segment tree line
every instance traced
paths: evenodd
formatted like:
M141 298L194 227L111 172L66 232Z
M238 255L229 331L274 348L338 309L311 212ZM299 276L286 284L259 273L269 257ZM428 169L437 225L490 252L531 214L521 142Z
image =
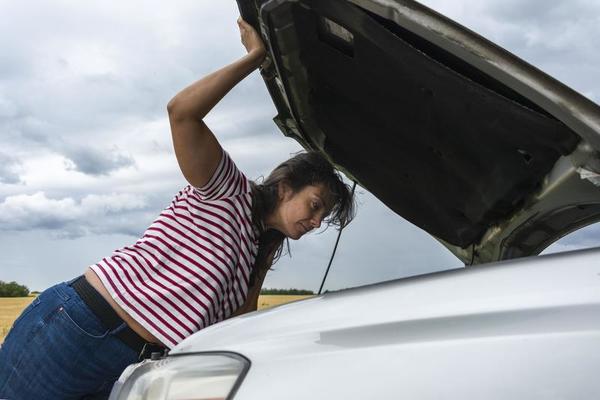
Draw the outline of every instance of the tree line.
M27 286L21 285L14 281L8 282L0 281L0 297L25 297L29 295L29 290Z
M263 295L314 295L314 292L309 290L297 289L291 288L293 289L276 289L264 288L266 289L261 289L260 294Z

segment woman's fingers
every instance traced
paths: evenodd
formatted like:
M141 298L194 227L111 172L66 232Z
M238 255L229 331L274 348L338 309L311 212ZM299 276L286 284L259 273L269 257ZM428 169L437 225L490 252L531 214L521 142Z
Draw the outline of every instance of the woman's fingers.
M266 53L266 50L264 44L260 36L256 30L249 24L240 17L237 20L239 26L241 38L242 43L246 49L248 53L256 53L260 59L261 62Z
M237 20L237 21L240 25L249 26L250 26L240 15Z

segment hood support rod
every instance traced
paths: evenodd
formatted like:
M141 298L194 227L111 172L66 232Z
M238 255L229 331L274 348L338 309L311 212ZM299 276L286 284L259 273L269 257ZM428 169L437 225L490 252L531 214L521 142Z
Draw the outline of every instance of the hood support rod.
M341 235L342 231L345 227L346 226L341 226L333 249L333 251L330 259L324 276L319 289L318 294L319 295L320 295L322 290L328 274L334 257L336 253L337 248ZM356 181L354 181L351 192L351 199L353 199L355 190L357 184Z

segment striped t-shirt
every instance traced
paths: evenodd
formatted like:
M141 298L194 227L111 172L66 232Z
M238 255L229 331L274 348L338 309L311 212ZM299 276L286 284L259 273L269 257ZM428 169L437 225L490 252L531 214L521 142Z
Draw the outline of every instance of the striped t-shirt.
M133 318L168 347L172 347L196 331L227 318L246 301L250 275L258 249L258 235L252 224L251 206L252 202L250 182L238 169L227 153L223 150L221 160L214 174L206 185L200 188L188 186L180 191L136 243L118 250L92 267L116 302Z

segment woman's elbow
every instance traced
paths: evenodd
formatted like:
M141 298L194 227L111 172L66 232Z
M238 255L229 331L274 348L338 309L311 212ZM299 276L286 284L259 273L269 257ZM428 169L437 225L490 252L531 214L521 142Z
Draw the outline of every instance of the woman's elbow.
M177 111L178 107L177 105L177 101L176 97L174 97L168 102L167 107L167 111L169 115L169 116L174 115Z
M168 102L167 107L167 111L169 119L172 123L176 123L184 121L189 118L189 114L181 106L180 102L178 102L176 98L174 98Z
M168 102L167 107L167 112L171 123L175 123L182 122L190 120L200 121L203 119L198 116L196 111L187 107L185 103L175 97Z

